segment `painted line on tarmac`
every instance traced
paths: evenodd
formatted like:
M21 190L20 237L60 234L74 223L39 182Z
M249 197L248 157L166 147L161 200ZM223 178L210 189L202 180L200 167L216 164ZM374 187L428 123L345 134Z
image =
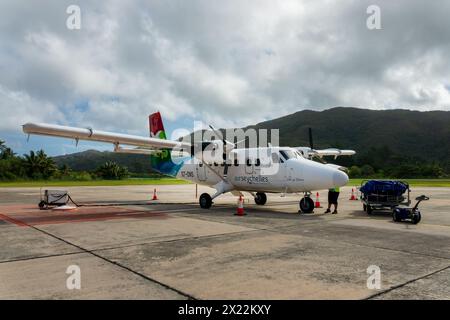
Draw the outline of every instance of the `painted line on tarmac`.
M6 215L0 214L0 219L7 222L23 227L28 226L27 224L21 221L10 217Z
M58 254L46 255L31 257L18 258L14 259L0 261L0 264L8 263L25 261L29 261L33 260L49 258L56 257L74 255L79 254L83 254L86 252L82 251L78 251L74 252L64 253Z

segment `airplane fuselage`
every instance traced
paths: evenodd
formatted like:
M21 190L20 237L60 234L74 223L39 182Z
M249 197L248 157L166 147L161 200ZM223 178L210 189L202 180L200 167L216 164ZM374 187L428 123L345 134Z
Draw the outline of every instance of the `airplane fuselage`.
M232 190L255 192L286 193L306 192L343 186L347 183L348 177L344 172L326 165L309 160L303 157L293 148L270 147L254 149L235 149L228 156L227 160L215 161L201 160L194 157L181 159L182 164L175 176L180 179L187 180L199 184L213 187L220 183L224 183ZM177 159L172 156L172 160L176 163Z

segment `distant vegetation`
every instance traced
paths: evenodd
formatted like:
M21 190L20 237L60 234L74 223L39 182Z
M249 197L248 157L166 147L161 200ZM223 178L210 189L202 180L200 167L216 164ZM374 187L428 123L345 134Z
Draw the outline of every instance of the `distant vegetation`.
M89 181L98 179L115 180L120 180L128 178L130 174L127 168L112 161L108 161L91 171L76 171L66 164L62 164L58 166L53 158L47 156L43 150L35 152L31 151L21 157L16 155L13 150L5 145L4 141L0 140L0 181L16 181L20 180L41 181L55 180L66 181Z
M401 155L397 152L393 152L390 148L386 146L380 147L372 147L368 150L357 155L353 158L345 158L338 159L337 163L341 164L349 168L349 176L353 178L407 178L414 178L418 179L429 178L444 178L449 177L450 168L448 159L442 159L441 161L424 158L416 157L409 155Z
M98 176L104 179L109 180L120 180L129 177L129 173L127 168L126 167L122 167L116 163L112 161L107 161L106 163L97 168L96 173Z

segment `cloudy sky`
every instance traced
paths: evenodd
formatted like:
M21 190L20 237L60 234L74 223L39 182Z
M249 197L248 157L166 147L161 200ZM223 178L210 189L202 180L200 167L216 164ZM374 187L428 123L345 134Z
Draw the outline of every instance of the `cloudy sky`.
M403 108L419 110L450 110L450 31L450 1L400 0L393 1L329 0L285 0L281 1L245 0L78 1L72 0L34 1L2 0L0 4L0 135L18 154L42 147L50 154L72 153L99 145L83 142L77 149L72 141L50 138L34 137L27 143L19 125L29 121L47 122L148 135L147 115L156 110L161 110L169 131L179 127L191 128L195 119L223 127L248 124L285 115L303 109L323 110L335 106L360 107L376 109ZM66 27L67 7L74 4L81 8L81 30L70 30ZM373 3L381 8L381 30L368 30L366 8Z

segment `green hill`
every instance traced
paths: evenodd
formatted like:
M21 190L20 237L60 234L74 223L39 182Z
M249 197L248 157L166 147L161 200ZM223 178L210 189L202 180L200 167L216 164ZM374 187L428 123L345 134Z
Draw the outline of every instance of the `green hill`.
M280 144L292 146L308 146L308 127L313 128L314 148L336 147L356 150L360 154L366 152L372 147L380 148L386 146L394 152L424 159L443 161L450 156L450 112L440 111L423 112L404 110L373 110L337 107L320 112L307 110L298 112L284 117L260 123L253 127L267 129L280 128Z
M148 174L152 172L149 157L148 155L130 154L124 154L104 151L104 152L93 150L88 150L88 151L53 157L56 164L59 167L65 164L75 171L93 171L98 167L108 161L113 161L128 168L130 172L138 174Z

